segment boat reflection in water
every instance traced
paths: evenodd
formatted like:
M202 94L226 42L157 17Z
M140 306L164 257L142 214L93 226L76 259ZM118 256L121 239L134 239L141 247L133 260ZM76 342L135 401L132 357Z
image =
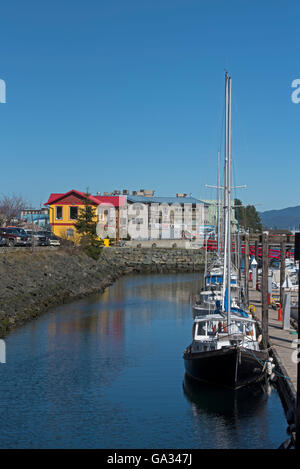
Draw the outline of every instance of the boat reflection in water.
M184 393L186 397L193 405L194 414L200 416L203 414L209 414L222 415L226 418L231 419L239 419L250 415L259 414L264 408L265 403L271 390L268 383L264 382L252 384L251 386L245 387L237 390L229 389L195 381L185 373L183 384Z
M249 448L249 441L252 448L257 448L275 447L272 442L276 428L275 416L273 410L273 397L278 393L266 382L256 383L237 390L223 388L195 381L186 374L183 383L183 389L187 402L191 405L190 410L194 425L193 437L199 448L214 449L244 449Z

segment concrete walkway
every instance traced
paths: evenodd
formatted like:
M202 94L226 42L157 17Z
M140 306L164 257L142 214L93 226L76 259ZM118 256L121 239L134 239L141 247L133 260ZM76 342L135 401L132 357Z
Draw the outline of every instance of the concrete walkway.
M278 321L278 311L271 308L269 308L269 340L277 356L277 360L281 366L283 371L289 376L290 380L286 380L290 383L292 393L295 395L297 386L297 364L292 361L292 354L296 351L295 344L293 347L293 341L298 339L298 335L291 333L296 331L292 328L289 330L282 330L282 321ZM249 303L255 306L255 317L260 323L261 319L261 293L250 287L249 290Z

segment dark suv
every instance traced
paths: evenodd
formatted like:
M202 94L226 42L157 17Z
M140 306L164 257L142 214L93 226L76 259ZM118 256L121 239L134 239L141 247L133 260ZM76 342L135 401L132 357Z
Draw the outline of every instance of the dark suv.
M42 231L38 231L26 230L26 233L27 235L30 239L33 244L37 246L48 246L49 244L48 236L47 236L46 232Z
M0 236L5 239L7 247L8 246L26 246L30 243L30 239L26 233L23 233L24 230L20 229L16 227L8 227L4 228L0 228Z

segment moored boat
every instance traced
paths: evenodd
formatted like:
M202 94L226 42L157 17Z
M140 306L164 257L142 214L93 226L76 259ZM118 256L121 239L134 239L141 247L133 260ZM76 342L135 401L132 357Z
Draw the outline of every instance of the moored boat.
M260 349L260 338L256 338L256 323L243 308L243 304L239 305L238 299L240 295L236 297L233 291L233 285L239 288L238 277L232 264L231 210L231 124L231 79L226 72L225 77L225 157L224 180L224 244L223 269L219 264L218 268L210 270L207 282L205 277L205 287L218 285L220 297L215 303L215 309L212 314L203 314L195 317L193 328L193 340L191 344L185 351L183 356L186 372L189 376L197 380L234 389L240 388L261 380L266 375L268 358L268 351ZM215 292L205 301L214 303ZM203 307L201 312L205 313Z
M193 330L193 340L191 344L185 351L183 357L187 374L192 378L201 381L222 386L233 389L237 389L260 380L265 376L266 366L265 364L268 359L268 352L259 350L259 341L256 337L256 331L255 322L253 319L232 314L231 318L230 331L227 330L227 323L223 314L215 314L208 316L195 318Z

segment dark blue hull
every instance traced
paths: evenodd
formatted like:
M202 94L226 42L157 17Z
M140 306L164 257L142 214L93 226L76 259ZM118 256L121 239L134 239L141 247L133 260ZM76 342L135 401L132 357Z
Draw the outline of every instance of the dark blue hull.
M201 381L233 389L237 389L263 379L265 372L261 363L268 359L268 353L264 351L252 351L239 347L229 347L218 350L205 352L191 353L188 348L183 355L186 372L191 378Z

